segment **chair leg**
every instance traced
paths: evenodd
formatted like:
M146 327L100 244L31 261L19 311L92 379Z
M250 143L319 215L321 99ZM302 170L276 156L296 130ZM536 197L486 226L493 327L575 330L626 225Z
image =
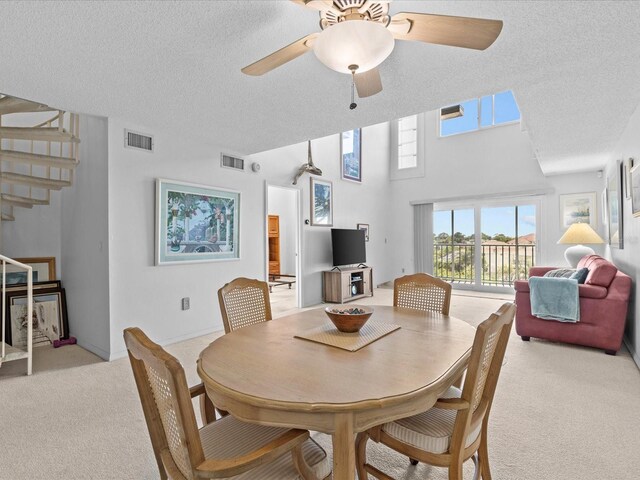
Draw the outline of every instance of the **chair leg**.
M419 461L413 458L409 457L410 463L410 464L415 466L416 465L420 462Z
M305 480L319 480L309 465L304 457L302 450L302 445L298 443L291 452L294 465L298 471L301 477Z
M489 464L488 452L487 441L487 433L486 422L483 426L482 433L481 432L482 437L477 454L478 458L478 465L482 480L491 480L491 474Z
M452 463L449 466L449 480L463 480L463 463L461 458L457 459L452 459Z
M362 480L365 480L369 477L365 468L366 460L366 448L369 437L369 433L365 431L358 434L356 438L355 448L356 452L356 467L358 478Z
M521 336L522 341L530 341L530 336Z
M614 350L605 350L605 354L613 356L617 356L616 355L617 352Z
M472 455L471 460L473 461L474 467L474 472L473 479L471 480L480 480L480 468L478 454L477 452Z

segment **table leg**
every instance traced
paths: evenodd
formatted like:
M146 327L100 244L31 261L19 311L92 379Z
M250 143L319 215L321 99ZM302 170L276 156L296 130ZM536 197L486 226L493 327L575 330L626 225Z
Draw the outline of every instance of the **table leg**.
M352 414L345 413L335 414L335 428L332 439L333 443L333 480L355 480L355 443L354 420Z

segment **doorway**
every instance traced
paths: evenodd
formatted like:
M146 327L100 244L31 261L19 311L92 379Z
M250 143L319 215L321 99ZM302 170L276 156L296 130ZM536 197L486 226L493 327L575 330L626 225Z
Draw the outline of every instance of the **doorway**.
M301 282L300 241L301 234L300 213L300 193L298 189L272 185L267 184L266 219L266 269L265 280L269 285L272 311L274 316L278 315L301 306L302 290Z

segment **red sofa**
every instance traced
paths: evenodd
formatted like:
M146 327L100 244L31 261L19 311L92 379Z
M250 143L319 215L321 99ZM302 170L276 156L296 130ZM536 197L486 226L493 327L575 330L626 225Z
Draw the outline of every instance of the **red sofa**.
M579 284L580 321L576 323L566 323L539 319L531 314L530 294L528 281L520 280L515 282L517 311L515 321L517 334L526 342L532 337L604 349L607 354L614 355L620 349L624 332L628 305L632 281L630 277L619 271L612 263L597 255L590 255L582 258L577 268L587 267L589 271L585 284ZM529 276L540 276L558 267L531 267Z

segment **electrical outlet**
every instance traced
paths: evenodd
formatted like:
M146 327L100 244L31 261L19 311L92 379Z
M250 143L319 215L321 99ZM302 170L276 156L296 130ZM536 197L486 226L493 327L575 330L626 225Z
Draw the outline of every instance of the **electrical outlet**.
M185 297L181 299L182 305L182 310L189 310L190 308L190 299L189 297Z

